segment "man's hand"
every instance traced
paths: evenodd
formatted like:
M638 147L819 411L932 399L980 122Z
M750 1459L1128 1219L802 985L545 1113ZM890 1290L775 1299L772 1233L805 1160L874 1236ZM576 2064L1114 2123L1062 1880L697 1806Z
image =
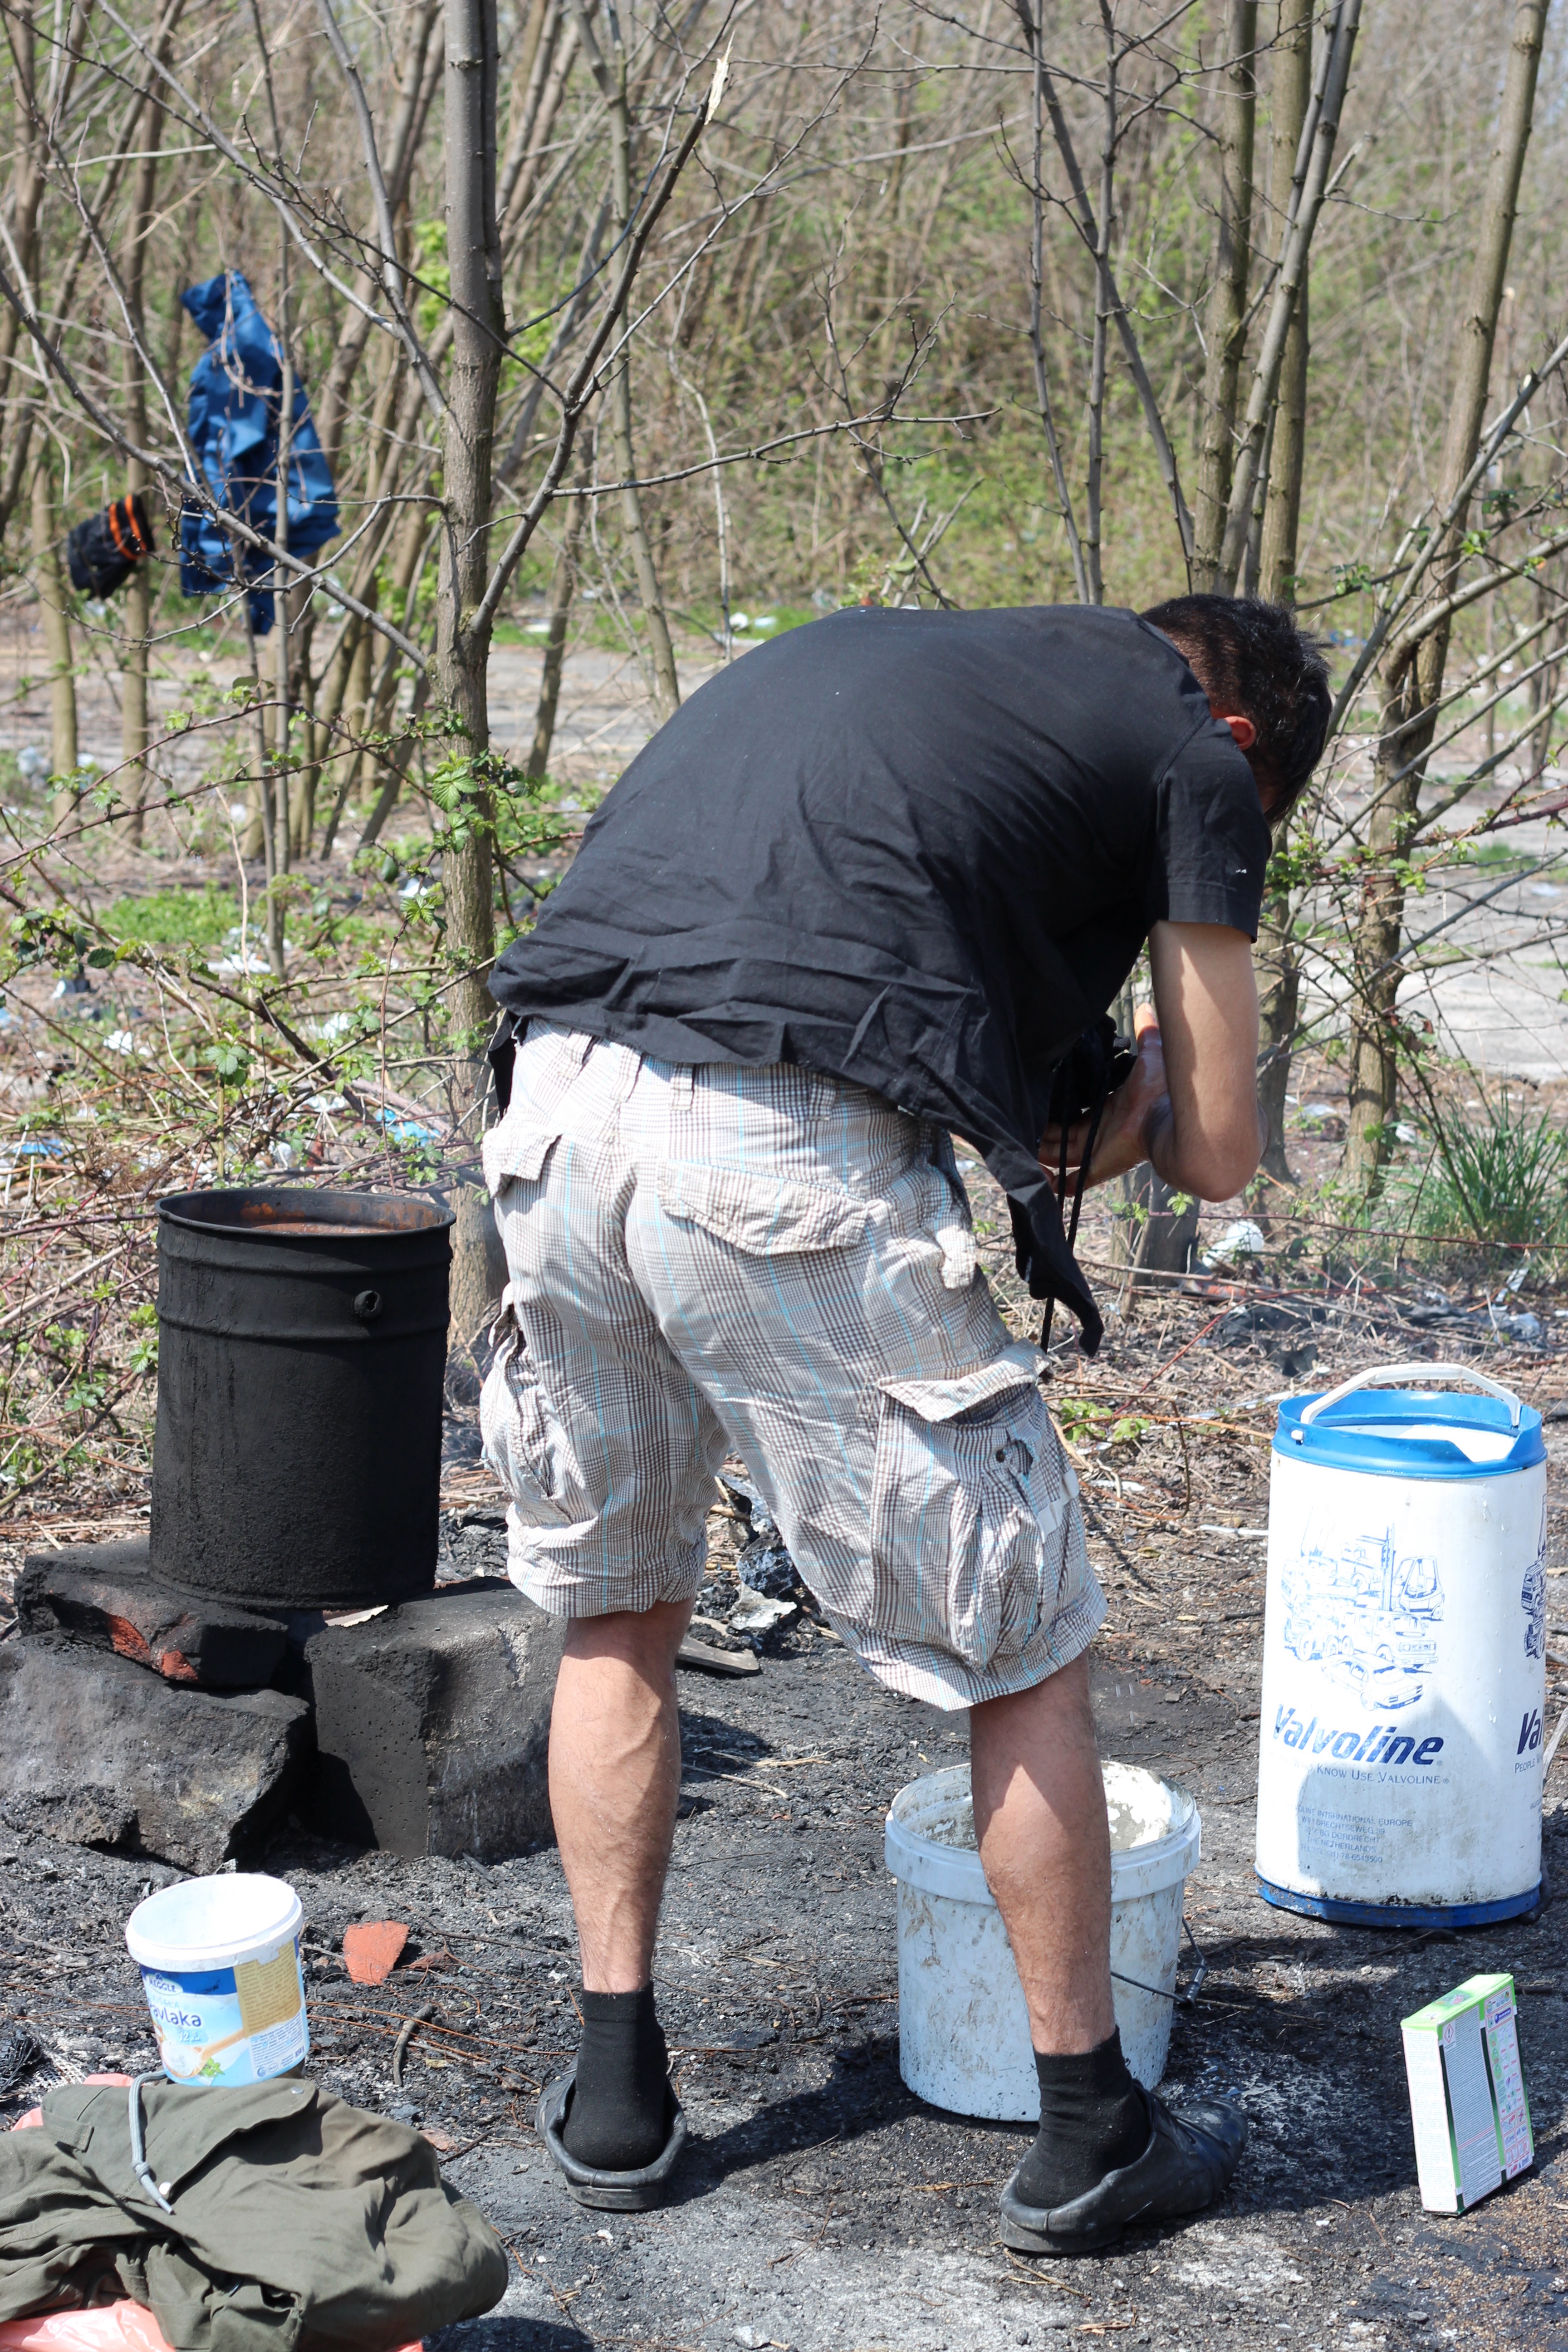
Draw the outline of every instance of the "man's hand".
M1131 1076L1107 1100L1087 1181L1100 1184L1149 1160L1168 1185L1206 1200L1224 1200L1240 1190L1255 1172L1268 1136L1257 1098L1258 1007L1250 943L1244 933L1221 926L1159 923L1150 943L1155 1003L1137 1013L1138 1062ZM1068 1130L1068 1179L1075 1176L1088 1141L1087 1121ZM1059 1165L1061 1137L1052 1129L1040 1141L1041 1164L1054 1176Z
M1162 1036L1153 1007L1142 1005L1134 1015L1138 1056L1132 1073L1107 1099L1096 1138L1088 1183L1095 1186L1132 1170L1149 1158L1153 1127L1170 1117L1170 1107ZM1074 1184L1089 1139L1089 1121L1075 1122L1067 1131L1068 1183ZM1041 1138L1038 1157L1054 1183L1059 1175L1062 1138L1060 1129L1053 1127Z

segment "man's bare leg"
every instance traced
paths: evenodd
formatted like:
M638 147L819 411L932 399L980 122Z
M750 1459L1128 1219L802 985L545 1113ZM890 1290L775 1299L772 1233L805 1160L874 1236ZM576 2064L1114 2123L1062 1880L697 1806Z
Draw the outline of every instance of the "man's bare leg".
M1110 1971L1110 1856L1103 1785L1089 1705L1088 1659L1082 1657L1027 1691L985 1702L971 1711L971 1764L976 1834L984 1873L1007 1929L1027 2006L1036 2051L1060 2054L1089 2052L1105 2041L1114 2028Z
M555 1688L550 1746L551 1809L578 1927L584 1980L582 2035L570 2107L562 2127L566 2150L576 2161L597 2170L630 2174L655 2162L666 2147L669 2129L667 2052L655 2011L651 1964L679 1795L680 1749L673 1660L691 1612L689 1602L573 1622Z
M1009 2188L1025 2208L1044 2215L1071 2204L1142 2155L1150 2140L1150 2113L1124 2063L1115 2025L1110 1973L1110 1862L1107 1813L1089 1702L1088 1660L1082 1657L1026 1692L988 1702L971 1710L972 1772L977 1839L985 1873L1008 1931L1029 2014L1040 2091L1041 2129Z
M1089 1704L1088 1660L1084 1656L1029 1691L978 1706L970 1714L975 1829L986 1875L1008 1931L1028 2011L1040 2087L1041 2131L1003 2193L1002 2228L1005 2243L1033 2252L1084 2252L1113 2243L1129 2220L1181 2216L1205 2209L1223 2191L1244 2146L1247 2127L1238 2108L1219 2100L1192 2103L1179 2117L1150 2101L1128 2071L1116 2032L1110 1976L1110 1853L1102 1781Z
M693 1605L684 1602L572 1621L556 1686L550 1738L549 1790L554 1829L577 1922L584 1990L597 1993L632 1993L647 1986L678 1806L681 1752L673 1663Z

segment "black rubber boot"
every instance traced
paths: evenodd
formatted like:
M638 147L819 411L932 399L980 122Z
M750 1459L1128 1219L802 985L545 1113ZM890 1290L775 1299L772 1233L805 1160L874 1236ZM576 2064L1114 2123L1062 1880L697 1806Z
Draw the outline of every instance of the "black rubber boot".
M1178 2116L1158 2098L1146 2094L1150 2131L1142 2152L1076 2197L1047 2208L1031 2203L1018 2192L1022 2166L1002 2192L1001 2233L1005 2244L1023 2252L1057 2257L1099 2252L1114 2242L1130 2224L1184 2217L1203 2210L1217 2200L1232 2178L1247 2138L1247 2122L1238 2105L1225 2100L1194 2101Z

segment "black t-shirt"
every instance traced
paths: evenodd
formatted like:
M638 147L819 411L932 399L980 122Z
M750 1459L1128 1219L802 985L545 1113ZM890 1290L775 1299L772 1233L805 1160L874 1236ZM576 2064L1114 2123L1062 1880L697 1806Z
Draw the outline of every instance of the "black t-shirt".
M1066 1248L1056 1201L1036 1156L1054 1068L1087 1024L1108 1009L1157 919L1226 925L1256 936L1269 839L1252 772L1173 644L1131 612L1052 606L959 613L848 609L750 652L707 681L637 756L588 824L579 854L530 933L505 950L489 983L500 1003L680 1064L793 1062L863 1085L971 1139L1011 1199L1022 1273L1035 1296L1064 1298L1097 1345L1100 1318Z

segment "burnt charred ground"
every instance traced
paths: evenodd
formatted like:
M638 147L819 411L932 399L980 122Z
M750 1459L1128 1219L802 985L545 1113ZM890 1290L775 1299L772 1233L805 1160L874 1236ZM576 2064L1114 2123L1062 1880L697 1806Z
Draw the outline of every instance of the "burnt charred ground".
M1222 1664L1211 1629L1181 1624L1185 1591L1214 1558L1199 1546L1140 1566L1162 1612L1100 1659L1094 1696L1104 1751L1162 1769L1194 1790L1205 1816L1205 1858L1188 1886L1188 1917L1210 1964L1200 2003L1177 2014L1167 2092L1228 2090L1245 2102L1254 2134L1234 2190L1215 2213L1093 2263L1040 2267L1012 2258L995 2242L994 2193L1027 2143L1025 2129L973 2124L921 2107L898 2079L892 1892L880 1858L886 1801L911 1777L963 1755L964 1721L888 1695L836 1643L808 1630L789 1636L745 1685L682 1675L684 1790L658 1971L661 2007L695 2140L670 2207L644 2218L589 2213L569 2202L531 2128L535 2090L574 2047L575 1949L556 1856L548 1849L492 1868L329 1850L285 1832L266 1860L300 1887L307 1910L314 2071L344 2097L415 2119L512 2247L515 2276L500 2312L452 2335L446 2352L564 2352L569 2345L774 2343L801 2347L982 2347L1085 2328L1152 2345L1393 2346L1450 2340L1530 2347L1568 2343L1560 2265L1568 2096L1559 1987L1568 1990L1568 1913L1447 1940L1334 1928L1267 1909L1250 1890L1258 1637L1250 1630ZM1465 1974L1506 1966L1521 1978L1522 2037L1541 2152L1537 2173L1458 2222L1423 2216L1416 2202L1398 2034L1399 2017ZM89 2069L153 2063L120 1924L142 1888L168 1871L3 1832L6 2012L26 2018L57 2060ZM383 1989L352 1987L339 1956L348 1924L385 1916L411 1924L407 1959ZM1555 1874L1568 1874L1568 1816L1555 1811L1548 1843ZM1093 1547L1108 1576L1115 1553L1099 1534Z
M285 1830L264 1859L300 1887L307 1913L314 2070L359 2104L411 2113L513 2249L513 2280L500 2311L450 2336L442 2352L566 2352L574 2346L760 2346L964 2352L1077 2330L1157 2346L1567 2347L1568 1910L1452 1939L1331 1927L1265 1907L1251 1884L1262 1608L1271 1394L1378 1361L1470 1354L1545 1408L1568 1395L1568 1363L1551 1348L1500 1349L1484 1312L1450 1283L1441 1315L1419 1288L1384 1289L1353 1273L1294 1291L1287 1279L1139 1299L1093 1364L1055 1349L1048 1393L1079 1463L1092 1558L1110 1607L1095 1654L1094 1697L1102 1748L1190 1786L1204 1813L1205 1857L1187 1886L1187 1917L1210 1965L1198 2003L1177 2013L1166 2092L1231 2091L1251 2116L1253 2139L1225 2204L1186 2227L1142 2234L1106 2260L1045 2267L1010 2257L995 2240L994 2197L1029 2136L927 2110L899 2081L892 1891L880 1855L886 1803L908 1780L963 1756L965 1723L881 1691L809 1617L766 1648L754 1681L680 1675L685 1781L658 1967L661 2008L694 2140L671 2205L646 2218L593 2214L570 2203L532 2134L533 2099L574 2047L575 1947L557 1858L548 1848L493 1867L328 1849ZM159 1865L54 1844L0 1822L5 2017L26 2020L57 2063L88 2070L153 2061L121 1926ZM1467 1974L1513 1969L1538 2144L1537 2171L1458 2221L1424 2216L1416 2200L1398 2020ZM480 1468L449 1476L444 1575L499 1566L497 1501ZM404 1963L383 1989L352 1987L340 1955L349 1923L390 1916L412 1927ZM1568 1626L1563 1423L1554 1422L1548 1624ZM720 1620L732 1597L737 1521L716 1511L703 1613ZM1568 1884L1568 1765L1548 1783L1548 1868ZM1279 1360L1304 1318L1316 1361L1292 1379ZM983 1244L1004 1299L1013 1299L999 1234ZM47 2066L18 2084L5 2115L37 2094ZM1568 1701L1555 1666L1551 1717Z

